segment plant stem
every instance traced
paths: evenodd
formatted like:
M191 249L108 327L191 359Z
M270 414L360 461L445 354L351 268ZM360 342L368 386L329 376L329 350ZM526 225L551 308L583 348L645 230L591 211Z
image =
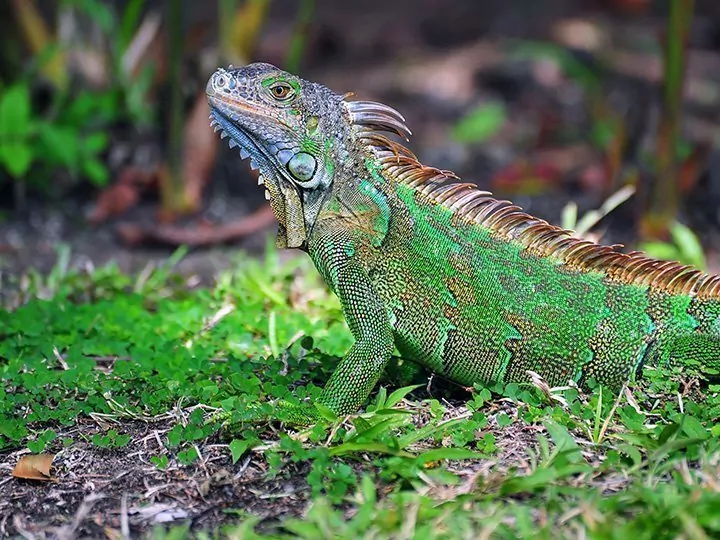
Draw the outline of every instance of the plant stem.
M307 36L314 12L315 6L315 0L301 0L300 6L294 30L285 60L285 70L295 73L300 72L300 67L307 40Z
M182 40L183 24L183 13L181 0L168 0L169 75L170 83L170 128L168 138L167 160L168 166L167 174L160 176L165 178L161 183L161 195L163 211L173 214L184 208L185 202L183 181L181 171L181 158L183 142L184 112L183 114L182 75L181 71L183 47Z
M694 6L694 0L669 0L670 10L664 47L664 76L662 110L656 149L656 182L649 187L647 207L641 221L640 234L644 239L669 238L670 225L676 220L679 196L678 189L679 183L677 177L678 170L677 155L683 99L683 92L687 55L687 44Z

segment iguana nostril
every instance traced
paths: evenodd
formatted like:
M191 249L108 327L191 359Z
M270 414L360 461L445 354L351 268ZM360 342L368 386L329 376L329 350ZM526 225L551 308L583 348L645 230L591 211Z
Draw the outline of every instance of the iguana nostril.
M206 96L210 97L215 95L215 77L211 77L208 81L206 87Z

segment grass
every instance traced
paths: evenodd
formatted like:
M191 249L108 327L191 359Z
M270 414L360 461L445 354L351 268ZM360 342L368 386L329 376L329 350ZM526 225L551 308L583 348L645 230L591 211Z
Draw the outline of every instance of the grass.
M247 424L227 438L206 418L219 409L231 411L262 402L270 414L272 399L296 400L315 397L351 341L336 299L325 290L305 257L281 264L271 249L261 263L243 256L209 288L172 272L172 262L129 277L112 266L87 272L72 271L65 251L50 276L26 275L4 289L0 325L0 463L7 472L22 453L56 452L57 486L14 479L3 472L0 489L0 514L25 516L0 532L18 533L23 526L60 525L91 535L115 529L153 538L519 538L708 538L720 535L720 388L678 371L649 371L647 379L614 395L600 388L586 394L573 387L549 388L543 382L476 388L470 393L426 384L400 387L390 380L383 381L361 414L295 431L274 423ZM114 492L108 480L104 504L88 498L101 480L81 470L118 463L123 485ZM54 507L58 492L77 485L83 504L101 504L94 523L84 505ZM170 526L137 516L169 501L175 503Z

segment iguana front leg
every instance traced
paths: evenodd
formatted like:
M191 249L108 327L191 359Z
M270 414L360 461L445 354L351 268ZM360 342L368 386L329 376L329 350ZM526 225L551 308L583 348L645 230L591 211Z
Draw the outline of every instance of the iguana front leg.
M394 349L393 331L387 311L367 273L355 258L355 250L351 240L340 237L336 232L329 243L322 240L310 243L309 253L326 282L339 298L348 325L355 341L329 380L318 401L339 415L355 413L372 391L383 371Z
M388 314L367 273L354 257L351 241L340 241L336 236L331 243L321 242L310 243L308 251L316 266L329 286L339 298L346 320L355 340L322 391L318 401L339 416L356 412L370 394L387 364L394 349L393 331ZM307 425L316 422L320 417L318 409L312 404L295 405L281 400L274 403L274 414L271 419L257 407L229 413L221 412L213 415L207 422L222 422L226 431L233 432L238 424L279 419L294 425Z

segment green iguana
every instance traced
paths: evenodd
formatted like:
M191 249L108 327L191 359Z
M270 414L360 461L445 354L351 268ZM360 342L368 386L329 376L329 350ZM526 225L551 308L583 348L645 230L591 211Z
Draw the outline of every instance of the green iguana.
M320 402L339 415L356 412L371 392L394 351L464 386L493 381L528 381L531 369L553 386L573 380L582 385L592 378L604 385L617 388L640 373L643 365L697 362L714 370L720 369L720 278L678 263L653 260L639 253L627 254L577 238L468 183L462 183L453 173L422 165L408 149L384 136L384 131L407 139L410 133L401 114L383 103L349 100L322 85L300 79L269 64L257 63L238 69L217 69L206 86L213 126L257 169L279 226L277 246L305 250L339 300L355 341L321 393Z

